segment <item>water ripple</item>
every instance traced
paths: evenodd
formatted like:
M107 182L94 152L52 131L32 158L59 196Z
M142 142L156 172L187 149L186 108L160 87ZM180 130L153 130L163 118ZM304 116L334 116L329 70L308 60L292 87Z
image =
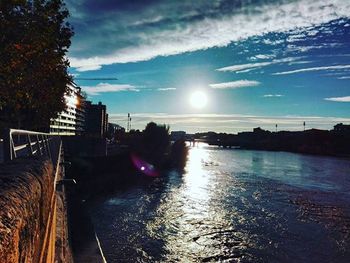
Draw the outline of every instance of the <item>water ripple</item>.
M350 179L346 176L350 168L350 161L331 158L303 156L295 154L230 150L224 151L206 147L191 148L186 171L183 175L172 172L149 185L138 185L118 193L105 202L97 204L92 211L93 219L108 262L347 262L350 257L350 198L349 193Z

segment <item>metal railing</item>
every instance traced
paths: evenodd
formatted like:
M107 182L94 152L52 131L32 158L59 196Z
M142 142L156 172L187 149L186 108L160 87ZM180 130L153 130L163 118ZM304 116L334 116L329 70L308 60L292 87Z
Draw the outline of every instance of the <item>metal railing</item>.
M58 150L52 148L57 148L57 142L58 136L54 136L47 133L43 133L23 130L13 129L6 129L4 133L3 150L3 155L4 161L10 161L19 157L40 155L43 156L45 155L49 157L55 165L55 158L53 158L53 150L56 152Z
M60 136L51 135L47 133L43 133L24 130L12 129L7 129L4 131L3 146L4 161L10 161L20 157L31 156L47 156L52 163L54 171L53 172L53 183L49 186L50 198L50 209L45 223L40 226L45 228L44 236L39 251L39 263L53 263L54 259L56 232L56 186L61 170L60 165L63 159L64 161L62 142Z

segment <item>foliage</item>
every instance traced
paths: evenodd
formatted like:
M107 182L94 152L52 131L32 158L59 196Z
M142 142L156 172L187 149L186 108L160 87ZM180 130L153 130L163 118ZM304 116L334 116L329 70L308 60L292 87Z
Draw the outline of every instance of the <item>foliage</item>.
M183 171L186 165L189 149L184 140L176 140L172 145L170 153L171 166L181 171Z
M166 154L169 149L170 143L169 127L164 125L158 125L153 122L147 124L142 136L142 150L144 157L148 159L151 163L156 164L160 164L164 159Z
M34 129L41 129L48 126L50 118L54 117L65 108L65 102L64 95L67 90L67 85L73 81L67 71L69 63L65 56L71 43L70 39L73 34L71 26L64 20L70 15L61 0L0 0L0 124L19 128Z

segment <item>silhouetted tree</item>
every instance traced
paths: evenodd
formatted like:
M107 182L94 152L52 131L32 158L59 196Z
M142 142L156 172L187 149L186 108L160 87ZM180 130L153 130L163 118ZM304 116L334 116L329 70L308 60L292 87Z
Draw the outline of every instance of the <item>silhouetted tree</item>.
M188 152L189 150L184 140L176 140L172 145L170 153L170 164L172 167L177 169L181 171L185 168L187 160Z
M30 129L40 129L48 126L50 118L54 117L65 108L64 95L67 90L67 85L73 81L67 71L69 63L65 55L71 43L70 39L73 34L71 26L64 20L70 15L62 0L0 0L0 127L5 125L14 127Z
M166 154L169 149L170 143L169 126L163 125L158 125L153 122L149 122L146 126L145 130L143 131L142 144L142 151L146 158L154 164L160 164L164 159Z

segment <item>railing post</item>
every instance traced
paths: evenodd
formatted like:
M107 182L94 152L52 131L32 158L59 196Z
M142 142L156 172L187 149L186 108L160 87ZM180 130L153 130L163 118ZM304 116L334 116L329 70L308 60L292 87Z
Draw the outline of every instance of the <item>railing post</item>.
M48 155L48 151L47 144L46 135L42 134L41 139L42 137L43 144L44 146L45 154Z
M28 149L31 156L33 155L33 150L31 142L30 136L28 133L27 137L28 143Z
M38 134L36 135L37 139L37 145L39 154L42 155L42 151L41 146L39 135Z
M47 147L47 153L52 162L53 163L51 151L50 146L50 139L48 135L45 135L46 139Z
M5 128L7 129L4 129L4 150L4 161L11 161L13 158L13 148L11 136L11 130L9 128Z
M48 148L48 144L47 137L46 135L43 135L43 138L45 146L46 155L49 156Z

